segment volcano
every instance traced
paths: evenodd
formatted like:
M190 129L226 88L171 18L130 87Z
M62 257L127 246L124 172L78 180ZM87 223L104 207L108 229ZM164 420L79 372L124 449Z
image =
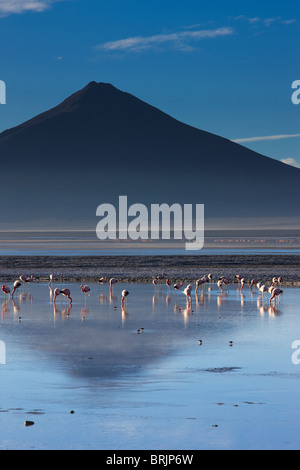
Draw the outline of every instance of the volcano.
M255 152L229 140L183 123L128 93L119 90L110 84L92 82L57 106L16 127L0 133L0 150L1 160L6 162L0 189L2 203L0 209L1 221L8 224L17 222L54 220L68 223L85 220L95 226L97 205L104 203L116 204L120 195L127 195L130 204L137 202L147 205L155 203L205 204L205 218L267 218L300 217L300 170Z

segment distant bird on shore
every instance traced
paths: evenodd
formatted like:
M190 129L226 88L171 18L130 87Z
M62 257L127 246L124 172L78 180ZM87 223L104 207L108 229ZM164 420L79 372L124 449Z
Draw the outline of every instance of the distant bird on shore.
M274 288L272 291L270 299L270 306L272 303L273 298L276 304L276 298L278 298L280 302L280 296L283 292L284 291L279 288Z
M165 273L161 273L163 274L157 276L156 278L157 280L161 280L165 279Z
M123 304L125 299L129 294L130 293L126 290L123 290L122 292L122 296L121 303Z
M18 281L18 280L14 282L14 288L12 292L12 297L13 297L16 290L22 285L21 281Z
M11 290L10 292L10 288L6 285L2 285L2 290L5 295L9 295L10 297Z

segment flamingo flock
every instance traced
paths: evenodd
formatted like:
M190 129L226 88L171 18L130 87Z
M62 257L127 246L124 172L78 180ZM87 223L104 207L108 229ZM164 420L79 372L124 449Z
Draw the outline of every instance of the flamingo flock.
M273 277L270 285L268 286L261 281L257 282L257 279L251 279L249 283L249 288L252 293L255 288L261 293L262 300L265 294L270 294L269 302L271 307L273 302L280 301L280 297L284 291L281 288L283 281L283 277ZM8 285L2 285L2 291L4 295L13 298L15 293L22 285L29 284L33 282L38 282L38 278L34 278L33 275L29 276L22 275L14 282L12 292ZM244 289L246 284L246 279L237 273L231 281L227 276L222 276L216 279L216 285L222 293L225 286L232 282L238 281L241 294ZM53 303L55 304L57 297L61 295L68 300L71 306L73 302L70 289L66 288L53 288L54 278L52 274L49 277L49 288L53 297ZM211 273L195 280L195 295L200 288L205 289L205 284L213 282L213 277ZM168 290L172 285L172 280L163 273L153 278L152 283L155 287L163 285L159 281L164 282ZM108 279L106 275L97 281L102 285L109 284L109 289L111 293L114 286L119 281L114 277ZM191 305L193 285L190 282L183 290L187 303ZM90 295L91 289L87 284L80 286L80 290L85 296L85 302L87 295ZM174 292L178 293L185 284L181 281L173 284ZM128 290L122 290L121 303L123 305L129 294Z

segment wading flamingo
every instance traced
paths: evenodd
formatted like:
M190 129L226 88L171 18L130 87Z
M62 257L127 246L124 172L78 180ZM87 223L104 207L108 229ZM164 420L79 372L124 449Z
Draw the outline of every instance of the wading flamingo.
M111 278L109 281L110 286L110 290L111 290L114 284L118 282L116 278Z
M70 296L70 290L65 288L66 289L60 289L56 288L54 291L54 298L53 302L55 303L56 299L56 297L60 295L61 294L69 299L70 303L72 303L72 298Z
M208 281L207 280L204 276L203 278L197 280L196 283L196 291L197 293L198 289L201 285L206 285L204 284Z
M176 292L183 286L183 282L179 282L181 283L175 283L174 286L173 286Z
M11 290L10 292L10 288L6 285L2 285L2 290L5 295L9 295L10 297Z
M188 301L190 302L191 301L191 297L192 285L190 284L183 290L185 291L183 291L186 296L187 300Z
M14 282L14 288L12 292L12 298L15 292L22 284L21 282L17 280L17 281Z
M122 292L122 296L121 303L123 304L125 299L129 294L130 293L126 290L123 290Z
M280 303L280 295L284 292L279 288L273 288L271 295L270 302L270 306L271 304L273 299L274 299L274 303L276 303L276 298L277 296Z

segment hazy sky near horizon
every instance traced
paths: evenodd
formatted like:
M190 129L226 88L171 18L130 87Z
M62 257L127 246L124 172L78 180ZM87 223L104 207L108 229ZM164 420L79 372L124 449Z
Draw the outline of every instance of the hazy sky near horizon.
M284 1L220 1L202 2L198 0L150 0L37 0L0 0L0 22L1 58L0 79L6 83L6 105L0 105L0 131L15 126L56 105L91 81L108 82L120 89L129 92L183 122L241 143L265 155L300 166L300 106L292 103L292 82L300 79L299 55L300 49L300 0Z

